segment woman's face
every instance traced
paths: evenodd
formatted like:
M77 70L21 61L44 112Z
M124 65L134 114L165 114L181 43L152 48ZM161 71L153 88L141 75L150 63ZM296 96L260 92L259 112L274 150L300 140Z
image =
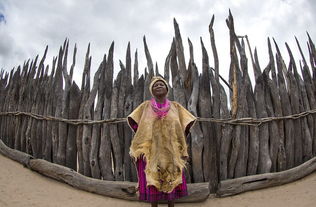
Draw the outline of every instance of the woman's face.
M164 82L159 80L157 81L153 84L152 91L153 95L156 97L163 97L167 95L168 91L168 90Z

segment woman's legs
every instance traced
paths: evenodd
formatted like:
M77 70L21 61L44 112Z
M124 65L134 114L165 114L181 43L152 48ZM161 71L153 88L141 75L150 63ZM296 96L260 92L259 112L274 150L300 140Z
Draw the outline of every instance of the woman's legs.
M168 201L168 207L174 207L174 201Z
M168 201L168 207L174 207L174 201ZM158 207L158 202L152 202L151 205L153 207Z
M153 207L158 207L158 202L152 202L151 205Z

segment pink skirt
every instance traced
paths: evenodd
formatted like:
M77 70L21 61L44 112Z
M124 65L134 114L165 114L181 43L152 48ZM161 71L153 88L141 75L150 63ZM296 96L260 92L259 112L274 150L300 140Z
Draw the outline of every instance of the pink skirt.
M154 202L164 200L169 201L181 198L188 195L187 188L186 180L183 171L182 178L182 183L177 186L172 192L168 193L162 192L157 190L157 188L153 186L147 186L145 170L146 165L146 161L145 161L142 156L139 160L138 158L136 163L137 167L138 176L139 192L139 199L143 201L152 202Z

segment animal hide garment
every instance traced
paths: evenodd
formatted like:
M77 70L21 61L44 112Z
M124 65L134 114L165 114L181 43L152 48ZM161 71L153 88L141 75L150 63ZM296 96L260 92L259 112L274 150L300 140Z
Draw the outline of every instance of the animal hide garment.
M196 119L194 116L178 103L173 101L170 104L170 108L166 116L159 118L152 109L150 101L145 101L134 110L128 117L128 122L132 129L132 124L137 124L138 126L130 147L130 154L136 161L142 154L147 163L145 171L147 183L147 186L153 185L160 191L169 193L177 186L182 183L182 172L187 162L183 158L188 156L185 132L193 125Z

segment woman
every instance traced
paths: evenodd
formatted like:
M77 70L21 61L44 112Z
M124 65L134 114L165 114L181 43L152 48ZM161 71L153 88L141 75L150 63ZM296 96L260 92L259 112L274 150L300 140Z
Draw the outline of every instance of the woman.
M131 128L136 132L132 141L130 149L130 155L136 162L138 177L139 198L144 201L151 202L152 206L158 206L158 201L164 200L168 201L168 206L174 206L174 200L184 196L188 195L187 190L186 182L183 171L188 157L186 137L196 118L177 102L170 101L166 98L169 90L167 82L162 77L153 77L149 87L151 93L153 98L144 102L135 109L128 117L128 122Z

